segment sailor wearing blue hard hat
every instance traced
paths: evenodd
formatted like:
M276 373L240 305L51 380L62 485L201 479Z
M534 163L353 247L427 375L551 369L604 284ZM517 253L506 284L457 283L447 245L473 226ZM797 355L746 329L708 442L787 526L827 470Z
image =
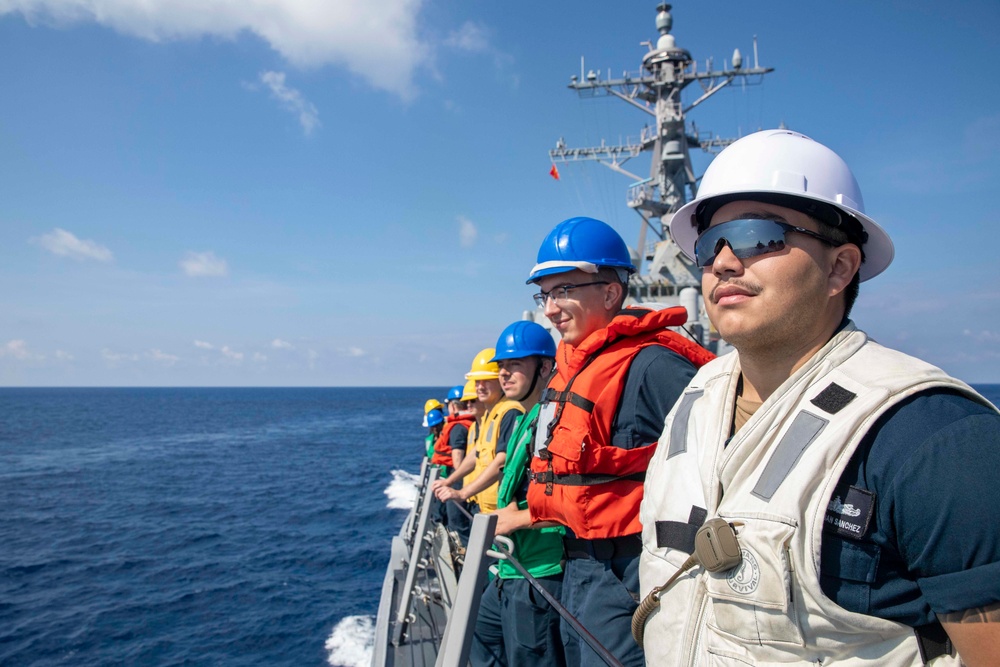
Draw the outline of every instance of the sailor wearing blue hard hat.
M456 410L461 401L463 390L463 385L456 385L449 389L446 398L445 403L448 408L449 414L454 414L452 405L454 402Z
M458 384L449 390L446 401L448 410L443 427L434 444L434 451L431 462L442 466L441 477L446 480L464 460L470 439L474 440L474 428L476 417L474 413L469 407L467 397L476 402L474 381L470 398L465 396L465 387ZM448 529L455 532L463 546L467 544L471 527L471 523L466 514L454 503L445 503L445 510ZM454 484L456 489L461 488L462 480L458 479Z
M540 402L526 509L511 505L499 510L498 532L507 533L531 527L566 526L566 562L561 602L627 667L642 667L643 655L630 636L629 622L638 592L638 557L641 546L638 515L643 476L667 414L698 366L712 355L666 327L683 324L687 316L683 308L658 310L622 307L628 293L628 279L635 270L626 244L609 225L593 218L577 217L560 222L543 240L527 282L539 286L533 298L562 338L556 353L557 370ZM603 660L564 623L562 635L568 665L604 665Z
M442 425L444 422L444 416L442 412L439 408L434 408L427 413L426 418L427 426L432 429Z
M500 560L496 576L484 592L473 636L470 663L474 667L497 664L496 656L505 657L505 664L529 667L558 667L564 664L559 615L527 582L510 563ZM493 359L499 366L499 378L506 398L519 401L527 413L517 421L507 443L507 455L499 485L497 503L499 507L526 508L526 491L531 453L539 409L538 401L554 369L556 345L551 333L535 322L522 320L512 323L500 333ZM516 557L541 586L557 599L561 595L563 550L561 527L536 530L528 528L510 533Z

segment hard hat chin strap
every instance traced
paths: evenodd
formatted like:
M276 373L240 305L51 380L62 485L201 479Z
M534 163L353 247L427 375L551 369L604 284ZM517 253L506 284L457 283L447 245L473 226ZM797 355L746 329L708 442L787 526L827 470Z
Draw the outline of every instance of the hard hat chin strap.
M536 363L536 367L532 377L531 383L528 389L520 397L513 399L519 402L522 401L533 393L541 376L541 371L543 359L548 358L535 355Z

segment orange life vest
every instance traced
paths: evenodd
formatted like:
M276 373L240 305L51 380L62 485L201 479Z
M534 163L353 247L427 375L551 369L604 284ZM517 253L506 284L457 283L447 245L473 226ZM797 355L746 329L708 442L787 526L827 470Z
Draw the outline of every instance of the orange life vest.
M434 443L434 453L431 459L431 463L437 465L443 465L450 468L454 466L452 455L452 448L450 445L450 435L452 430L458 425L463 425L468 429L475 421L474 416L470 413L460 413L454 416L450 415L446 418L446 421L441 433Z
M699 368L715 356L695 343L665 327L682 325L687 319L685 308L675 307L656 311L636 308L623 309L608 326L593 333L574 348L561 341L557 352L557 370L542 397L542 402L554 403L554 413L546 433L538 436L546 441L532 460L528 504L533 521L555 521L569 527L579 539L592 539L618 537L641 532L638 516L646 468L655 450L656 442L626 449L612 445L612 428L632 360L643 348L653 345L666 347L686 358Z

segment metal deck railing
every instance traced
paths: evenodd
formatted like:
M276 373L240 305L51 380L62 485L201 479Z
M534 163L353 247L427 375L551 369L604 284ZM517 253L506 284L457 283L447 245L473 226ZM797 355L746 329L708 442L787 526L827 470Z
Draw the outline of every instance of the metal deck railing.
M421 480L418 499L393 542L389 566L383 584L375 632L372 667L467 667L477 618L491 559L506 559L610 667L622 667L622 663L523 567L513 552L513 544L507 537L495 535L497 516L489 514L478 514L473 517L469 542L463 557L461 549L443 527L431 520L436 501L430 489L438 474L437 468L425 460L421 470Z

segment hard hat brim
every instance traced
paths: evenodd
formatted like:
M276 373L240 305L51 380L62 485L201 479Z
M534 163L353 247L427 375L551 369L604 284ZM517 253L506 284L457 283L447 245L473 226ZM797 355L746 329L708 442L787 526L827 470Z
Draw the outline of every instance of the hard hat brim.
M599 270L599 266L590 262L550 261L537 264L532 269L525 284L531 284L543 277L578 270L588 273L596 274Z
M479 372L471 372L466 374L465 377L468 380L482 380L499 379L499 373L494 373L478 371Z

